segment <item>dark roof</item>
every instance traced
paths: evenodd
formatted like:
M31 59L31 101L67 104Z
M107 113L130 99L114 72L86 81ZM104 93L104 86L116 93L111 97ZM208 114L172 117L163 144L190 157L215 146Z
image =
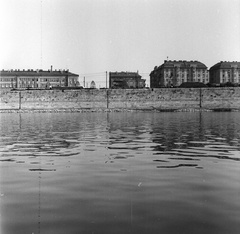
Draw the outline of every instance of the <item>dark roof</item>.
M118 77L142 77L136 72L125 72L121 71L123 72L112 72L108 73L111 75L109 76Z
M231 62L227 61L223 61L219 62L210 68L210 70L223 69L230 69L234 66L237 66L235 67L240 68L240 62L235 61Z
M196 68L205 69L207 69L207 66L201 62L197 61L177 60L179 61L173 60L164 60L164 63L158 68L172 68L176 66L177 65L181 67L179 68L188 68L192 66L196 66Z
M0 76L74 76L78 77L79 75L72 73L67 70L57 70L53 71L49 70L45 71L40 69L41 70L34 70L31 69L27 70L4 70L0 71Z
M199 82L186 82L182 83L179 87L182 88L194 88L207 87L207 85L203 83Z

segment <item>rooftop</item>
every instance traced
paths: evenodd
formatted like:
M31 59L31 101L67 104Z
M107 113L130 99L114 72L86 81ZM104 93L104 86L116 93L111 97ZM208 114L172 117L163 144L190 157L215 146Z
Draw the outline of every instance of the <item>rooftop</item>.
M164 63L160 66L163 67L173 67L177 65L178 66L183 67L187 67L196 66L196 68L200 68L207 69L207 66L201 62L200 62L196 60L186 61L188 60L164 60Z
M5 70L4 69L0 71L0 76L67 76L65 75L72 76L77 76L79 75L69 72L68 68L67 70L45 70L39 69L35 70L31 69L25 70L24 68L23 70L17 69L13 70L15 69Z
M131 76L138 77L142 77L137 73L139 72L126 72L122 71L120 72L111 72L108 74L115 76L120 76L120 77L124 76L128 76L133 77Z
M231 61L233 62L227 61L221 61L211 67L210 70L221 69L219 68L224 69L230 69L234 67L239 68L240 68L240 62L236 61Z

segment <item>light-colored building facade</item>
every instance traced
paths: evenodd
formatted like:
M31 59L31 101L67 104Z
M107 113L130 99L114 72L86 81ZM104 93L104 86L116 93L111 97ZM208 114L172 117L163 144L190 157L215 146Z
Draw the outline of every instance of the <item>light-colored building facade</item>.
M187 82L200 82L206 84L209 82L209 74L206 65L198 61L194 61L178 60L180 61L172 60L165 60L163 64L158 67L156 66L152 72L150 74L150 87L152 88L167 87L176 87L181 85L182 83Z
M72 73L67 70L57 70L53 71L52 69L50 70L45 71L40 69L41 70L34 70L31 69L27 70L4 70L0 71L0 88L8 88L25 89L27 88L42 89L54 87L74 87L79 86L78 77L80 77L76 74Z
M210 77L210 83L218 84L222 84L230 82L230 83L239 84L240 84L240 62L234 61L235 62L221 61L213 66L209 69Z
M112 89L123 88L121 89L131 88L129 89L140 88L145 88L145 79L141 79L141 76L137 73L139 72L110 72L109 75L109 88Z

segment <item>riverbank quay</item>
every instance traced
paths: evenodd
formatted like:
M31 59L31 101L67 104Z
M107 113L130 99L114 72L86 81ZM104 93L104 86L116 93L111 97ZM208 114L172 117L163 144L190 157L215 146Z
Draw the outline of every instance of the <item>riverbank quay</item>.
M78 113L97 112L105 112L109 113L114 112L240 112L240 109L221 109L223 108L217 109L204 109L200 108L202 109L158 109L160 110L154 109L106 109L19 109L0 109L0 113L75 113L80 112Z
M179 112L208 111L240 111L240 87L226 87L222 88L173 88L151 89L92 89L70 90L0 90L0 112L8 113L17 112L21 113L26 112L122 112L126 111L151 112Z

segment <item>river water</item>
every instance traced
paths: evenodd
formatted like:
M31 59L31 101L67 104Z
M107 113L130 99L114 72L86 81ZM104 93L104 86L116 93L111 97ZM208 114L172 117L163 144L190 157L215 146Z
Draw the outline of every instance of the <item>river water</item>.
M190 234L214 233L219 234L238 234L240 229L240 113L236 112L216 113L212 112L196 113L43 113L1 114L0 166L1 172L0 186L1 210L0 222L2 234L41 234L93 233L114 234L129 233L133 234L152 233L175 234L179 233Z

